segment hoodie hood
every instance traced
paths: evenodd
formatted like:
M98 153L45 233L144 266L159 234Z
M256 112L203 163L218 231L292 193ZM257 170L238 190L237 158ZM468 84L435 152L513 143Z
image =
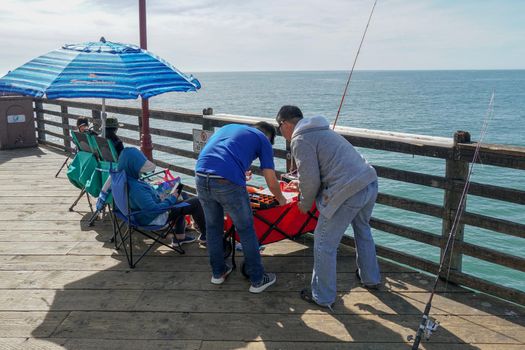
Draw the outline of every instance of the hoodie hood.
M317 116L310 118L304 118L299 121L295 127L292 136L292 138L300 134L310 131L329 129L329 122L325 117L321 116Z
M146 163L147 159L143 153L138 149L131 147L124 148L119 157L118 164L118 170L120 171L124 170L128 177L138 179L141 173L141 169L144 165Z

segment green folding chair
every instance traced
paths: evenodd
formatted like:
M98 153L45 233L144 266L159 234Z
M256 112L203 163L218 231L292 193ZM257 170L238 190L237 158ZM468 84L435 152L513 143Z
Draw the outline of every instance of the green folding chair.
M71 212L81 198L86 192L86 187L91 179L98 165L98 155L95 150L93 136L87 133L81 133L76 131L72 131L71 134L73 142L77 146L78 151L68 169L67 174L68 179L73 185L81 190L81 192L69 209ZM93 211L89 195L87 198L91 211Z
M110 177L110 171L116 169L116 165L118 161L118 157L116 149L112 141L102 137L96 136L92 136L93 142L93 147L98 157L98 166L86 186L86 191L94 197L98 197L103 186ZM93 226L96 219L101 211L97 209L88 221L88 226ZM105 201L107 205L112 205L112 194L110 193Z

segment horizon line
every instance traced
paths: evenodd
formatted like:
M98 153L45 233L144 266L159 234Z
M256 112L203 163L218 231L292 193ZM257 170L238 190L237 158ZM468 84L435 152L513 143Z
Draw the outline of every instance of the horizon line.
M525 68L474 68L470 69L454 68L447 68L445 69L354 69L354 71L371 72L412 72L451 71L525 71ZM315 69L310 70L306 69L295 70L293 69L288 70L284 69L266 70L199 70L185 69L184 71L192 72L197 73L264 73L287 72L349 72L349 69L327 69L323 70Z

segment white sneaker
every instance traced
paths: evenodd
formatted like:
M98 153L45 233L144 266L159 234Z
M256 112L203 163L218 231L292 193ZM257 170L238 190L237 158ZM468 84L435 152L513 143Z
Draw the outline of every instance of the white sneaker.
M256 284L252 284L249 289L249 292L254 293L259 293L263 292L266 288L270 286L276 282L276 275L273 273L264 273L263 278L260 282Z
M227 265L226 264L227 269L226 270L221 276L216 278L217 277L212 276L211 281L212 285L213 284L219 285L224 283L226 279L231 273L233 269L233 268Z

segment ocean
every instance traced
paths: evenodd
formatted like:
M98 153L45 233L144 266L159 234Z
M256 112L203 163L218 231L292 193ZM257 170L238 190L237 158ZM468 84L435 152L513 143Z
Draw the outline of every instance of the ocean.
M487 114L491 94L495 93L494 114L490 120L484 142L525 146L525 70L452 70L448 71L355 71L337 125L447 137L452 137L456 130L470 131L473 142L479 139L482 124ZM150 108L184 112L201 113L203 108L212 107L215 113L222 113L273 118L280 107L285 104L298 105L306 116L322 115L334 121L348 75L345 71L288 72L222 72L194 73L204 87L196 93L170 93L157 96L150 100ZM445 165L443 160L363 149L359 149L372 164L444 176ZM466 256L463 261L463 270L482 278L525 291L525 273L502 267ZM525 240L469 226L465 226L465 241L517 256L525 258ZM377 204L374 213L375 217L414 227L436 234L441 235L441 220ZM468 211L523 223L525 219L524 207L469 195L467 205ZM474 168L473 181L525 190L525 173L521 171L478 165ZM380 179L380 191L439 205L443 205L443 194L441 190ZM374 231L376 243L438 262L440 249L381 232ZM139 106L139 102L110 100L107 104L133 106ZM162 122L152 121L153 126L164 126Z

